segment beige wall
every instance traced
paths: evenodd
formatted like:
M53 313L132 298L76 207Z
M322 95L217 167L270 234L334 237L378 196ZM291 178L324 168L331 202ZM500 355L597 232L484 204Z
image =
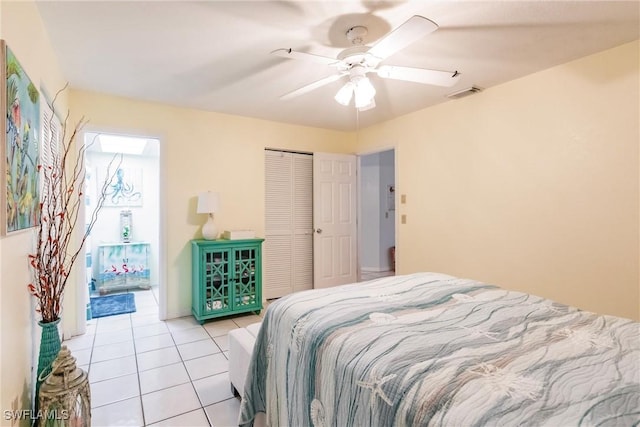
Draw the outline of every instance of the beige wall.
M407 194L407 203L399 206L398 216L407 215L407 223L398 225L398 267L400 272L437 271L491 282L501 286L544 296L589 310L640 319L639 272L639 45L637 41L498 86L476 95L417 112L364 130L359 135L359 152L392 145L397 147L397 194Z
M258 236L264 236L264 147L303 151L352 152L355 135L347 133L278 123L242 117L179 108L80 91L71 91L71 110L76 114L83 114L89 119L91 128L97 130L157 137L161 146L161 205L165 220L166 264L159 267L166 278L168 318L189 315L191 303L191 261L189 241L194 238L201 238L200 229L207 217L195 213L197 193L208 189L220 192L222 208L214 217L219 230L230 229L254 229Z
M28 230L0 237L1 266L0 271L0 319L1 353L0 380L1 386L0 409L30 409L31 369L32 363L37 362L37 349L39 345L40 329L36 323L34 308L35 300L28 294L26 285L31 281L27 261L27 254L33 250L34 230ZM56 59L34 3L30 1L21 2L3 2L0 18L0 37L4 39L36 86L43 87L52 95L65 85ZM66 110L66 93L59 98L58 105L62 111ZM8 424L2 412L0 424ZM24 419L23 424L29 424Z

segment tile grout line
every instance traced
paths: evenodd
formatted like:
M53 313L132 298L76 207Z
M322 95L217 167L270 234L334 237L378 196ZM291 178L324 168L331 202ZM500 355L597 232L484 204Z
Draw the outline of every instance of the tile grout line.
M140 373L139 366L137 358L137 352L135 357L136 363L136 373L139 391L138 400L139 400L140 410L142 418L142 426L146 426L147 424L146 420L143 400L143 396L140 377ZM135 352L135 338L134 340L134 354Z
M183 357L178 348L178 344L177 344L173 335L173 331L167 326L171 338L174 343L174 346L181 361L176 363L182 363L183 368L184 368L190 383L193 391L195 395L198 400L200 407L199 409L203 411L210 427L213 425L206 411L191 377L187 368ZM191 410L186 412L171 416L167 418L157 421L158 422L164 421L175 417L184 415L190 412L192 412L195 410ZM188 383L178 384L181 385ZM188 359L191 360L196 360L194 359ZM201 327L203 325L198 325Z
M143 396L148 394L161 392L170 388L179 386L183 386L190 383L196 397L198 407L188 411L173 415L154 422L157 423L165 421L172 418L183 416L191 412L200 411L204 411L205 418L210 426L213 426L213 421L206 409L195 385L195 382L201 380L214 376L228 374L228 370L211 375L195 380L187 368L186 363L192 360L218 354L222 354L223 358L228 362L229 358L221 346L216 340L216 338L228 337L228 333L232 330L245 327L239 323L248 323L247 321L243 322L238 322L233 318L230 319L233 326L230 330L222 326L222 332L227 332L219 335L209 330L202 325L183 325L189 327L184 327L170 328L168 321L160 321L166 328L171 338L172 344L166 347L151 349L145 351L140 354L167 349L173 349L177 354L179 360L168 365L164 365L148 369L147 370L160 368L180 363L187 374L187 378L185 382L145 393L144 394L142 388L141 373L146 372L141 370L141 365L138 359L138 347L136 344L138 338L135 333L135 329L145 327L145 324L134 326L135 321L133 314L128 314L128 328L131 334L135 367L135 371L139 393L137 397L140 407L143 425L146 426L148 421L144 412ZM186 359L180 351L177 342L178 337L184 331L197 328L198 327L204 329L206 338L185 342L179 345L191 344L201 341L211 340L218 352L211 354L203 355ZM98 363L121 359L129 356L117 357L97 362L94 359L96 347L96 341L100 341L97 336L100 320L96 318L96 323L94 336L91 342L91 350L89 360L89 369L93 363ZM209 404L209 406L216 405L236 399L235 395L228 398ZM147 337L139 337L142 338L149 338L165 334L157 331ZM121 402L129 399L122 399L100 406L100 407ZM256 321L262 321L263 316L258 315ZM151 292L155 301L157 310L157 297ZM101 331L101 334L119 331L107 331ZM177 322L176 324L180 326L184 323L190 322ZM96 382L99 383L113 378L106 378L106 379ZM125 375L119 375L114 378L118 378ZM105 344L105 346L110 345L113 343ZM267 309L265 307L261 314ZM188 315L187 319L192 319Z
M188 377L189 377L192 388L200 405L200 409L203 411L209 425L211 427L213 426L213 423L209 416L208 412L207 412L200 396L196 388L193 380L189 371L186 366L186 362L183 357L178 348L177 350L180 358L182 362ZM209 337L215 346L222 352L222 350L220 347L211 336L206 328L204 328L204 325L197 325L202 328ZM173 333L171 332L172 339L176 340L173 337ZM194 360L198 358L189 359L189 360ZM176 346L177 349L177 343Z
M142 392L139 373L139 367L137 357L135 342L135 337L133 327L133 322L130 314L128 314L129 330L131 334L133 349L133 356L136 368L135 374L137 379L138 387L138 397L142 419L142 425L146 426L144 410L142 400ZM91 409L93 409L121 402L122 402L131 398L127 398L108 403ZM122 359L129 356L124 356L108 359L103 362L114 360ZM109 380L115 378L120 378L127 375L122 375L115 377L106 379L101 381L97 381L96 383ZM96 325L96 337L98 332L97 327L98 327L99 319ZM94 348L95 346L95 336L94 338ZM107 345L115 344L116 343L106 344ZM92 356L93 354L93 347L92 349Z
M125 398L118 400L114 401L98 406L92 408L90 409L95 409L121 402L132 398ZM97 329L100 317L98 320L96 326L96 333L94 336L94 343L92 347L92 353L90 367L93 362L93 351L95 347L95 339L97 339ZM121 378L127 375L134 375L132 374L124 374L126 375L115 376L117 377L102 379L104 380L94 382L93 384L96 384L113 379ZM129 356L121 356L123 357L118 357L96 362L94 363L109 362L107 361L122 359ZM135 342L134 345L134 352L133 356L136 361L136 377L137 375L137 361L135 357ZM131 319L129 314L129 318L130 328L131 328ZM103 345L105 346L113 344L120 344L118 343L114 343ZM133 330L131 329L132 337L133 341ZM92 383L90 382L90 388Z
M142 426L147 426L143 402L142 395L143 397L140 377L140 368L138 362L137 352L136 345L136 338L134 332L133 325L133 321L134 320L130 319L131 327L131 332L133 340L134 359L136 366L136 374L138 385L139 393L138 397L142 419Z

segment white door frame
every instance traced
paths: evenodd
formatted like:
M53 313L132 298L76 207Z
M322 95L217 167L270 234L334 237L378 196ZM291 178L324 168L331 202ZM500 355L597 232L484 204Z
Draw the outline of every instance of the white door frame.
M167 280L168 276L167 265L168 265L167 258L167 234L166 236L167 224L168 201L167 192L167 179L166 172L169 168L167 163L166 144L162 142L167 140L159 135L155 137L159 142L159 171L158 175L159 195L159 231L159 241L158 274L159 279L158 288L159 320L167 320L168 316L168 310L167 306L168 296L168 289Z
M85 145L85 134L90 133L98 133L128 135L136 137L154 139L159 140L159 174L158 178L159 192L159 213L159 235L158 274L159 320L167 320L167 304L168 294L167 283L166 222L167 203L166 190L166 161L164 138L157 136L141 135L134 132L100 128L87 125L79 135L79 140ZM63 339L86 333L86 303L88 296L85 262L87 249L86 244L79 255L75 266L78 270L75 279L75 293L69 288L64 291L72 294L64 297L69 301L74 301L74 322L63 322ZM82 204L78 221L84 225L87 212L84 204ZM79 232L76 240L79 245L82 236Z

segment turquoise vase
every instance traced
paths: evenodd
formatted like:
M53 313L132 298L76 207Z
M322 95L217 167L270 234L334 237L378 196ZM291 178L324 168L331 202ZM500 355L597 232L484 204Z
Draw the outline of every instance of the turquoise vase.
M61 348L61 343L58 330L59 318L54 321L45 323L39 321L38 323L42 328L38 364L36 388L36 398L37 400L40 385L44 380L52 371L52 363L57 356Z

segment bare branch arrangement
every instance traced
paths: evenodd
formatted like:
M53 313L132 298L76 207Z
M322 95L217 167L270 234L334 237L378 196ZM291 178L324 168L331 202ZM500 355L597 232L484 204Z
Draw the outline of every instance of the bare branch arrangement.
M65 287L72 268L85 242L97 220L99 211L103 206L108 186L114 177L122 161L122 154L113 156L108 166L106 178L98 192L98 199L94 210L88 215L86 224L79 223L81 208L84 203L84 186L86 178L85 159L85 152L92 144L75 143L79 133L87 122L84 118L79 121L67 139L68 114L62 126L62 141L59 151L54 143L44 145L44 149L49 151L50 164L38 165L41 182L40 222L37 231L35 253L28 255L33 274L33 282L28 285L29 292L38 299L36 311L40 313L44 324L52 322L60 318ZM77 240L75 233L78 228L83 228L79 245L73 245Z

